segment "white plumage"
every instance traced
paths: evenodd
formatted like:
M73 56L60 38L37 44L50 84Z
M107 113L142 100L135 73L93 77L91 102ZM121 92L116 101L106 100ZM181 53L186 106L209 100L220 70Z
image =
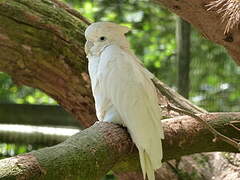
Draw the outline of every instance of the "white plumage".
M117 123L127 127L133 141L136 145L139 151L140 161L144 178L147 174L149 180L155 180L154 171L155 170L161 167L162 153L162 145L161 141L164 137L161 122L161 111L158 102L157 93L151 79L153 75L143 67L137 58L129 48L129 44L124 34L129 30L127 27L108 22L100 22L91 24L86 30L85 35L87 40L85 48L89 62L89 72L91 80L92 89L95 100L96 111L98 119L102 121Z

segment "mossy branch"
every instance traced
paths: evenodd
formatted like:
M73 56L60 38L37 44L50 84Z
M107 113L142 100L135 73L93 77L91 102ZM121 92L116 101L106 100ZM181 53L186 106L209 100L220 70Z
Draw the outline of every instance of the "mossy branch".
M44 0L13 0L9 1L0 1L0 71L8 73L16 84L21 85L26 85L40 89L52 97L66 110L71 113L74 117L80 121L83 126L88 127L95 122L96 118L95 114L94 103L90 88L90 82L87 73L87 62L83 47L85 42L84 31L87 25L84 19L74 11L68 8L58 1Z

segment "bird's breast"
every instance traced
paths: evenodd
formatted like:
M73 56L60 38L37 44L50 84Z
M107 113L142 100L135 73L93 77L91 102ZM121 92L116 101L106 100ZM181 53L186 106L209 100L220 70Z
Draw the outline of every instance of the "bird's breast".
M94 92L97 86L98 82L98 70L99 62L100 58L95 56L91 56L93 57L89 57L89 60L88 69L91 81L91 84L93 92Z

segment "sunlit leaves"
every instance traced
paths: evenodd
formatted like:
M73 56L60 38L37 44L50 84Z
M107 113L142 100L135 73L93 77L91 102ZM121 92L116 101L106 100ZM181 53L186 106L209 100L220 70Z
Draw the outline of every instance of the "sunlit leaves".
M10 144L2 143L4 144L0 144L0 159L2 158L9 157L24 153L31 151L34 148L30 145L24 145L14 144Z
M0 73L0 103L9 103L28 104L56 104L56 101L49 97L44 93L39 90L24 86L18 86L13 83L11 79L8 75L4 73Z

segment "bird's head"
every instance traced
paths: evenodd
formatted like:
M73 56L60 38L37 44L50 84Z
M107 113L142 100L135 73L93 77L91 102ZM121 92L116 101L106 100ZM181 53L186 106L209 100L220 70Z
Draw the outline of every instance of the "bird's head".
M87 28L85 32L85 36L87 41L85 45L85 52L88 54L97 54L101 52L104 48L112 44L118 45L122 48L129 48L129 44L125 36L125 34L129 31L128 27L109 22L95 22L97 23L93 23L89 26Z

